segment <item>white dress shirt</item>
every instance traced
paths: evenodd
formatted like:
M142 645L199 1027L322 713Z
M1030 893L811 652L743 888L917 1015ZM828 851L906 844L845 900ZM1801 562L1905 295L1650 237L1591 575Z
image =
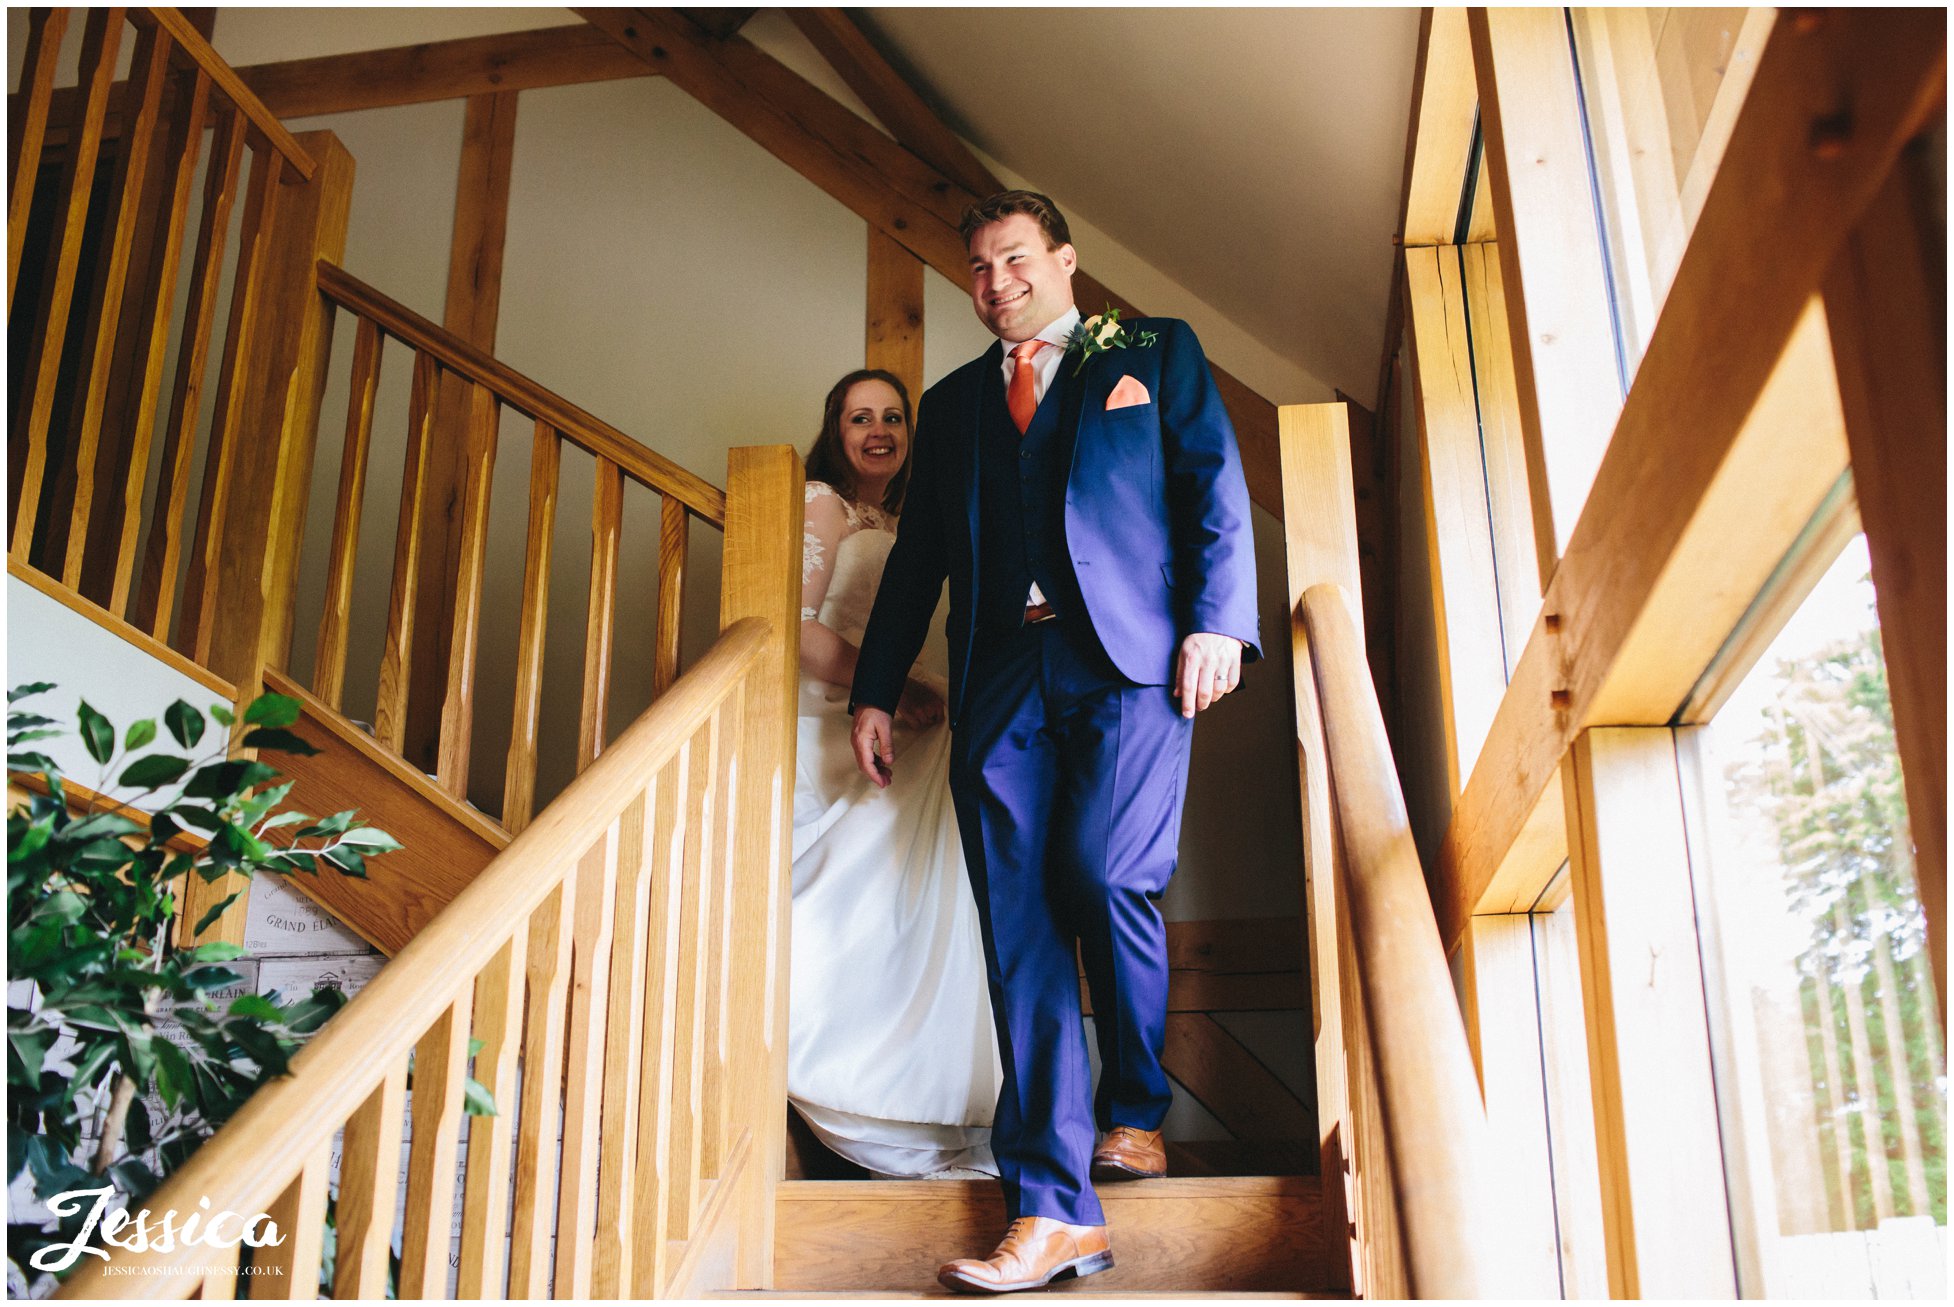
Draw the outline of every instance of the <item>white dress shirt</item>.
M1030 365L1033 370L1033 393L1034 407L1042 401L1065 355L1064 345L1083 317L1075 305L1036 334L1035 339L1050 342L1031 357ZM1001 370L1007 396L1018 364L1013 352L1017 345L1005 340ZM1027 595L1027 607L1043 604L1048 602L1035 580Z

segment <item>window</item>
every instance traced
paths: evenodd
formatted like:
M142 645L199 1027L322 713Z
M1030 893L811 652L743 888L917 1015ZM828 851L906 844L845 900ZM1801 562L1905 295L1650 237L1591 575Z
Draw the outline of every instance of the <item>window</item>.
M1863 534L1853 537L1707 727L1693 733L1695 795L1707 848L1692 858L1703 937L1719 1104L1743 1292L1746 1296L1908 1297L1945 1291L1945 1063Z

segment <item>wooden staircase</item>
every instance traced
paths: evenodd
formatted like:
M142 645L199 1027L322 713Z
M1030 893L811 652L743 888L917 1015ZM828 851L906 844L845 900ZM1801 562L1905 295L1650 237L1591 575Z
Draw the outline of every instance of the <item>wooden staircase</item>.
M279 759L307 812L356 808L403 843L364 880L302 879L296 886L393 959L296 1061L149 1202L274 1213L297 1237L272 1254L290 1296L311 1296L328 1196L338 1210L336 1297L383 1294L396 1212L404 1214L400 1296L938 1296L936 1266L990 1248L1005 1224L994 1183L784 1180L786 993L801 484L792 449L733 450L725 490L705 482L339 268L353 162L329 132L291 138L175 10L92 11L72 121L47 121L65 11L37 11L23 76L9 272L40 332L11 439L14 563L253 696L261 687L299 698L318 757ZM1484 1121L1429 904L1400 893L1417 871L1380 735L1361 646L1320 591L1306 629L1304 591L1342 580L1354 594L1355 530L1342 405L1282 411L1298 716L1308 848L1309 950L1321 1124L1319 1175L1192 1176L1106 1187L1117 1267L1057 1292L1086 1297L1473 1295L1496 1283L1474 1241L1495 1212L1473 1172ZM502 414L533 424L514 717L498 795L480 785L475 687L490 492ZM352 721L345 694L378 382L388 348L410 353L413 389L373 728ZM575 778L557 794L539 780L547 613L562 463L595 461ZM654 701L613 740L610 674L627 485L660 497ZM233 1296L237 1260L181 1247L85 1268L63 1296ZM342 432L321 618L311 648L293 649L304 515L320 429ZM194 291L176 343L199 363L215 349L217 270L237 268L199 493L189 486L203 379L187 362L166 404L160 381L178 264L187 247ZM718 641L691 665L680 658L689 526L725 531ZM85 248L83 220L111 122L120 198L109 249ZM135 116L108 113L123 24L135 26L145 95ZM322 415L334 326L350 322L353 344L345 413ZM184 201L207 124L216 130L203 229L189 232ZM459 1127L464 1071L509 1109ZM251 149L240 248L226 252L224 221ZM164 432L156 508L141 512L152 426ZM192 887L189 920L238 886ZM406 1178L396 1186L392 1158L404 1126L413 1137ZM70 305L81 264L100 258L86 303ZM30 212L53 246L22 245ZM410 1051L423 1087L404 1095ZM1395 886L1388 910L1363 885ZM459 1270L446 1276L451 1217Z

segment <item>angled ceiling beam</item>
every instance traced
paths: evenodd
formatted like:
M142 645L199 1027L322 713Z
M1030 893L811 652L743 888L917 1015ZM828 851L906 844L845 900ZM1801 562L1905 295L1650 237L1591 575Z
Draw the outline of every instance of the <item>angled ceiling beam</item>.
M683 8L675 11L713 38L723 40L735 35L757 10L753 8Z
M969 192L980 196L1006 189L866 37L842 8L789 8L792 21L901 144Z
M784 162L963 289L970 289L967 255L956 224L974 194L743 38L710 41L672 10L577 9L578 14ZM1214 379L1235 426L1251 497L1277 518L1282 514L1275 405L1216 365ZM1139 310L1082 271L1074 279L1075 298L1087 310L1107 303L1132 317Z

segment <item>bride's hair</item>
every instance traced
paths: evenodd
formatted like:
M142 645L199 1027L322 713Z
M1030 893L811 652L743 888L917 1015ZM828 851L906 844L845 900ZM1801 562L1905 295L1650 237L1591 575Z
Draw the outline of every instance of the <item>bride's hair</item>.
M892 373L879 369L862 369L848 373L835 383L826 396L820 431L805 459L806 476L809 481L822 481L832 486L844 497L852 499L855 494L855 471L847 459L841 432L842 409L850 388L864 380L879 380L891 386L899 396L910 438L909 455L885 488L881 508L893 514L900 514L914 455L914 430L911 400L903 382Z

